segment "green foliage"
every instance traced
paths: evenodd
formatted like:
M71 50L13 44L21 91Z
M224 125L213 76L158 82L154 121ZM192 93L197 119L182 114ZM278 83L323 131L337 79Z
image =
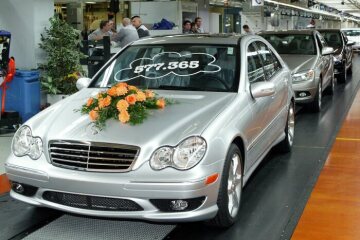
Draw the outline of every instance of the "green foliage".
M76 86L76 81L81 73L83 73L82 67L80 64L80 59L87 57L80 52L79 46L80 44L80 32L65 22L57 17L53 17L49 19L50 23L50 27L45 29L45 34L41 34L41 39L40 48L44 50L47 54L47 62L39 67L43 70L41 76L42 88L50 94L71 94L77 91Z

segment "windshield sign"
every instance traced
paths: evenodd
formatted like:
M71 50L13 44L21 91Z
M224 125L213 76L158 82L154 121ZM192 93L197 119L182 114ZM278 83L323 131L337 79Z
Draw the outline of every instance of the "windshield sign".
M124 82L145 89L164 89L202 91L237 91L238 81L236 78L236 62L237 60L235 46L211 46L201 45L197 46L191 45L152 45L148 46L131 46L126 49L105 69L94 80L90 87L110 87L119 82Z

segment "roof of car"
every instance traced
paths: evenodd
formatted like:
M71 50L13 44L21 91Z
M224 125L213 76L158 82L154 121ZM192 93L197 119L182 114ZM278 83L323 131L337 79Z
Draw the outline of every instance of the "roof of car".
M141 39L136 41L133 45L154 44L202 44L233 45L237 45L239 41L244 35L238 34L183 34L179 35L175 35L159 36L150 37Z
M292 34L301 34L310 35L314 33L315 29L303 29L299 30L286 30L270 31L263 31L259 33L260 35L265 34L287 34L285 35Z

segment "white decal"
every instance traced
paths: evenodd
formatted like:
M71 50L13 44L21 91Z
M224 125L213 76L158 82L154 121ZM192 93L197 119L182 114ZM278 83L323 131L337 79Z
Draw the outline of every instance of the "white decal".
M134 79L138 77L143 77L149 79L156 79L164 77L170 74L173 74L179 76L189 76L197 74L202 72L207 73L211 73L218 72L222 69L220 66L213 64L216 59L212 55L205 53L193 53L181 55L180 53L174 52L165 52L157 54L152 58L140 58L135 60L130 63L129 67L121 70L115 73L114 77L116 82L128 81Z

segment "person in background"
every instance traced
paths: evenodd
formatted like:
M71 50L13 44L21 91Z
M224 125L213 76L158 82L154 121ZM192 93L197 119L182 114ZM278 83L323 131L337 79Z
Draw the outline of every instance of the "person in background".
M204 33L204 29L201 27L202 23L202 18L200 17L196 17L194 21L195 25L195 29L196 33Z
M102 20L100 23L100 28L94 31L90 34L88 36L88 40L100 40L105 36L110 36L110 34L109 32L111 28L110 22L106 20Z
M114 41L122 48L128 44L139 39L139 37L137 31L134 26L131 25L131 20L128 18L123 18L122 23L123 26L122 27L119 31L119 32L114 35L113 41Z
M136 28L139 38L141 38L145 37L150 36L149 30L142 24L142 21L140 17L138 16L133 16L131 19L131 21L132 25Z
M191 29L191 21L187 20L186 19L183 23L183 32L184 34L188 34L193 33Z
M315 28L315 20L312 18L309 23L309 25L307 25L307 28Z
M243 25L243 29L246 35L252 35L255 33L253 33L248 25Z
M114 18L110 18L109 21L109 23L111 27L109 32L110 36L111 36L116 33L115 24Z

